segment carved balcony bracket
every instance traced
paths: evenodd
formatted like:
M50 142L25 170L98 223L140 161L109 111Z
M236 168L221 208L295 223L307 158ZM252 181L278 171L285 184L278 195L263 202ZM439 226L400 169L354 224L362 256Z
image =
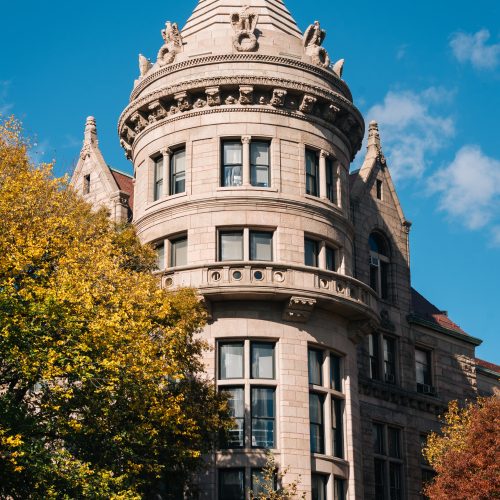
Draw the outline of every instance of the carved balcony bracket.
M316 300L311 298L294 296L289 301L285 307L282 319L288 322L293 322L306 323L309 319L317 302Z

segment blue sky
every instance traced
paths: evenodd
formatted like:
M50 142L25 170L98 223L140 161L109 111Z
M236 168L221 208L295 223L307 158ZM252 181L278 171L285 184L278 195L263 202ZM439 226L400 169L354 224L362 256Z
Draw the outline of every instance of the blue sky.
M415 287L439 307L450 311L450 317L469 333L486 341L477 351L481 357L500 364L500 156L498 124L500 108L500 2L496 0L476 0L473 5L460 0L420 0L416 2L358 0L351 2L284 0L302 30L317 18L328 32L325 44L333 60L346 58L344 76L364 117L379 120L384 148L406 216L411 221L412 279ZM86 115L96 116L101 147L108 162L120 170L131 171L119 145L116 129L118 116L127 103L134 79L138 76L137 56L140 52L153 59L162 42L160 31L167 19L183 24L196 4L195 0L177 2L150 0L143 6L129 0L100 2L92 0L76 5L58 0L39 2L3 2L0 43L4 49L0 66L0 113L15 113L22 121L37 145L32 153L37 160L57 160L57 174L70 170L78 158Z

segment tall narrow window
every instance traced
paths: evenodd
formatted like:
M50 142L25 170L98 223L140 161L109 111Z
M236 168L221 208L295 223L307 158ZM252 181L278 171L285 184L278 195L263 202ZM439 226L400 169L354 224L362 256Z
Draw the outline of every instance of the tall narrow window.
M254 231L250 231L250 260L267 261L272 261L273 259L272 245L273 239L273 233L267 232Z
M379 336L375 333L368 335L369 356L370 378L377 380L379 379L379 347L378 342Z
M386 464L384 460L375 459L374 463L375 481L375 496L376 500L386 500L386 475L385 468Z
M345 480L343 479L335 478L334 483L334 500L345 500L346 496Z
M170 267L177 267L187 265L187 256L188 240L186 236L181 237L171 241Z
M312 500L327 500L327 477L323 475L319 474L312 474L311 481L312 479Z
M224 469L219 471L219 500L245 500L245 473L244 469Z
M336 391L341 392L342 390L341 366L341 358L331 353L330 358L330 387Z
M251 391L252 429L252 447L270 449L274 448L275 424L275 388L269 388L253 387Z
M376 182L376 193L377 199L382 200L383 193L382 188L383 190L383 185L382 180L377 179Z
M222 180L222 186L226 187L235 186L242 186L242 145L241 141L224 141L222 145L222 174L221 172Z
M224 388L224 392L226 392L228 397L228 402L230 415L234 420L235 425L234 428L229 430L225 447L230 449L235 448L243 448L245 435L244 430L245 427L244 422L244 388Z
M391 383L396 383L396 343L394 339L387 337L383 337L384 355L384 378L386 382Z
M91 189L91 175L89 174L84 176L84 181L83 194L85 195L90 193Z
M389 471L390 479L389 477L390 491L390 500L402 500L402 469L401 464L392 462L390 462L389 467Z
M332 398L332 436L333 440L332 445L333 455L338 458L343 458L343 414L343 401L339 399Z
M269 142L259 141L251 142L250 148L251 160L251 182L252 186L265 187L270 187L270 146Z
M336 253L334 249L330 247L326 246L326 269L330 271L335 271L337 270L336 263Z
M370 264L370 287L377 292L382 299L389 299L389 247L384 237L377 233L372 233L369 238L370 256L369 262Z
M314 196L319 196L319 157L316 151L306 149L306 194Z
M430 351L419 349L415 349L415 363L416 373L417 391L421 393L429 394L433 394L431 371L431 355Z
M243 260L243 231L225 231L219 233L219 261L234 261Z
M322 369L323 363L323 352L318 350L309 349L308 354L308 362L309 380L309 384L321 386L323 383Z
M337 203L337 193L336 178L334 166L334 162L332 158L326 158L326 192L328 200L333 203Z
M170 160L170 195L173 195L185 192L185 180L186 176L185 165L186 153L185 148L174 151Z
M305 265L307 266L318 267L319 246L317 241L305 238L304 242L305 258Z
M164 243L160 243L155 246L156 257L156 266L158 270L164 270L165 268L165 247Z
M251 349L251 375L253 379L275 379L274 364L274 356L275 344L270 343L252 342Z
M244 357L244 346L243 342L236 342L234 343L221 343L219 346L219 378L223 380L228 379L242 379L244 372L244 365L243 361Z
M319 453L323 454L325 452L324 441L324 428L323 405L323 396L316 393L310 393L309 396L310 424L310 437L311 453Z
M159 201L163 194L163 163L164 161L163 156L158 156L154 161L154 201Z

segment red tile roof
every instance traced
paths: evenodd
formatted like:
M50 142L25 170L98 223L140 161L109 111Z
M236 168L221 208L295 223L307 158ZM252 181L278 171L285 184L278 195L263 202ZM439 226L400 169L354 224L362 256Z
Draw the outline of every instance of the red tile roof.
M440 327L467 335L467 333L463 330L447 316L447 313L439 309L431 303L414 289L412 288L412 313L421 317L421 318L434 323Z
M129 201L129 205L131 210L133 210L134 202L134 190L133 177L129 175L110 168L110 170L120 190L130 195Z
M481 367L485 368L500 374L500 366L496 364L485 361L478 358L475 359L477 365Z

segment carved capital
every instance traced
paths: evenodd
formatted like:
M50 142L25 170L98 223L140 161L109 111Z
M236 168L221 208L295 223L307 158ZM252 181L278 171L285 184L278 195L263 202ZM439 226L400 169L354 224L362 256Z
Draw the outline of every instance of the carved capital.
M320 158L325 158L325 159L330 157L330 153L329 152L325 150L321 150L320 153Z
M247 135L248 136L242 136L241 138L241 142L244 144L250 144L252 139L252 137Z
M166 147L168 148L164 148L161 150L161 154L165 157L170 157L173 153L173 152L170 148Z

